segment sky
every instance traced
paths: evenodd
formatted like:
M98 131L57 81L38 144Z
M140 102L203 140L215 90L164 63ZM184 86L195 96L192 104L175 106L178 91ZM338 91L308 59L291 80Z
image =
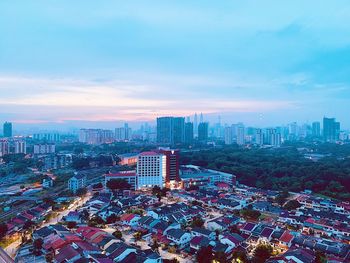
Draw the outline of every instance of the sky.
M336 117L341 123L343 128L350 128L350 1L269 1L224 1L195 1L181 0L173 1L59 0L30 0L26 1L2 0L0 6L0 121L11 121L20 126L31 126L60 127L86 125L91 126L112 123L153 121L157 116L187 116L203 112L207 121L216 122L219 114L224 123L244 122L248 124L260 126L285 124L292 121L305 122L320 121L323 116Z

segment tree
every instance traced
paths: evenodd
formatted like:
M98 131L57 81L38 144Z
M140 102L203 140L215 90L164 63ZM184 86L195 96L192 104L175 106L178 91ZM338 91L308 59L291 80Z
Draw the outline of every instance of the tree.
M319 251L316 251L315 256L315 263L326 263L327 261L326 255L323 253Z
M117 230L115 232L114 231L112 235L118 239L121 239L123 235L121 231Z
M3 239L5 237L8 230L8 228L6 224L5 223L1 223L0 226L0 239Z
M160 244L156 241L158 240L154 239L152 245L150 246L153 251L158 251L158 250L160 246Z
M290 200L284 205L284 209L288 210L291 211L289 210L294 210L300 207L302 205L296 200Z
M43 240L41 238L37 238L39 239L34 240L33 244L34 250L34 254L37 255L41 255L41 251L43 243Z
M221 263L225 263L230 262L227 259L227 257L225 253L226 252L220 251L219 251L215 253L214 256L214 260Z
M264 244L261 244L257 245L254 251L253 262L260 263L264 263L267 259L271 257L273 250L273 248L269 245Z
M281 206L283 206L285 204L286 200L289 196L289 192L287 191L283 191L281 192L275 197L275 201Z
M117 215L116 214L112 214L106 218L106 223L109 224L113 224L119 219Z
M210 263L213 259L213 254L212 247L210 246L206 247L202 247L198 250L196 254L196 258L199 263Z
M232 255L234 260L237 260L239 262L246 263L248 262L248 258L245 250L242 249L234 251Z
M194 217L191 223L191 226L194 227L202 227L204 224L204 220L198 217Z
M70 221L67 223L67 227L70 229L76 228L77 224L75 221Z
M86 195L87 191L87 188L83 187L85 188L81 188L77 189L76 194L78 196L82 196Z
M246 219L251 220L256 220L260 217L261 213L259 211L251 209L242 209L240 212L241 216Z

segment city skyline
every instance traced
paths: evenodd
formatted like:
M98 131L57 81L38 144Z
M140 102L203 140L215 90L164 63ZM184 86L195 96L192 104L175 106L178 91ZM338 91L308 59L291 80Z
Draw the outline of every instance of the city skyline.
M280 3L252 1L250 6L235 1L218 3L203 2L199 4L184 2L164 3L158 0L152 4L141 1L91 3L63 1L48 6L44 1L15 2L1 2L0 32L4 39L0 43L0 91L1 121L40 125L60 124L68 127L72 123L126 121L142 122L153 120L159 116L187 116L197 111L213 118L220 114L224 122L244 121L253 125L276 125L287 120L302 122L311 121L327 116L335 117L346 127L350 127L350 120L347 115L350 92L348 76L349 72L348 59L350 41L347 27L349 4L340 2L326 2L320 7L316 1L302 2L303 10L296 1Z

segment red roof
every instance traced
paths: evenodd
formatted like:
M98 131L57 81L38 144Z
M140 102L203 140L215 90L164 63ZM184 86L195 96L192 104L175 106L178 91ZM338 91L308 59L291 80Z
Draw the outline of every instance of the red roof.
M285 243L289 243L294 237L295 236L291 235L289 231L287 229L282 235L280 238L280 242L281 241Z
M130 222L135 216L134 214L125 214L121 216L120 219L122 221L126 221Z
M104 175L107 177L116 177L131 176L136 176L136 172L134 171L125 171L116 173L111 173Z
M149 151L145 152L140 153L139 157L140 156L151 156L156 155L160 155L162 154L152 151Z

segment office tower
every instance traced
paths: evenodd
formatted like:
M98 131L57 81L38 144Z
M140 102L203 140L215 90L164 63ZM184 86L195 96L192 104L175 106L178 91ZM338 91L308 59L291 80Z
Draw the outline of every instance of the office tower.
M195 113L194 118L194 137L198 137L198 118L197 113Z
M198 125L198 140L201 142L206 143L208 140L208 130L209 124L207 122L203 122Z
M320 137L321 135L321 133L320 122L313 122L312 125L312 136L315 137Z
M8 141L6 139L4 140L0 140L0 157L1 157L5 155L9 154L10 149Z
M191 122L190 117L191 116L187 116L186 119L186 123Z
M185 118L183 117L174 117L173 120L173 144L176 144L183 143L185 139Z
M26 154L26 144L25 140L16 140L12 143L14 143L14 153L17 154Z
M155 186L163 187L165 182L166 170L166 156L162 154L154 152L144 152L139 155L137 165L137 177L138 188L147 188Z
M229 145L233 144L233 130L232 126L228 126L230 127L225 127L225 133L224 140L226 145Z
M176 185L177 182L180 182L179 167L180 169L180 154L179 150L176 150L168 148L159 148L158 152L166 156L166 167L165 182L167 187L171 187Z
M192 122L188 122L186 123L185 124L185 143L190 144L192 144L193 143L194 135L193 123Z
M237 134L237 144L240 145L244 145L245 143L245 127L241 125L238 127Z
M5 122L3 125L3 133L4 137L12 137L12 123L10 122Z
M328 118L324 117L323 120L323 133L324 141L329 142L334 142L338 140L339 139L340 127L340 123L338 122L336 122L335 118Z
M127 123L126 124L125 122L124 127L116 128L115 131L115 140L118 141L130 141L131 139L132 131L129 127Z
M172 144L183 143L185 139L185 118L183 117L161 117L157 118L157 143Z
M292 122L294 123L289 124L289 140L295 140L297 137L298 127L296 122Z
M201 111L200 118L200 123L203 123L204 122L203 113Z
M277 132L277 129L272 128L268 128L270 129L267 129L267 144L271 145L272 146L279 147L281 144L281 134Z
M258 145L262 146L264 143L264 137L263 130L261 129L256 129L255 134L255 143Z

